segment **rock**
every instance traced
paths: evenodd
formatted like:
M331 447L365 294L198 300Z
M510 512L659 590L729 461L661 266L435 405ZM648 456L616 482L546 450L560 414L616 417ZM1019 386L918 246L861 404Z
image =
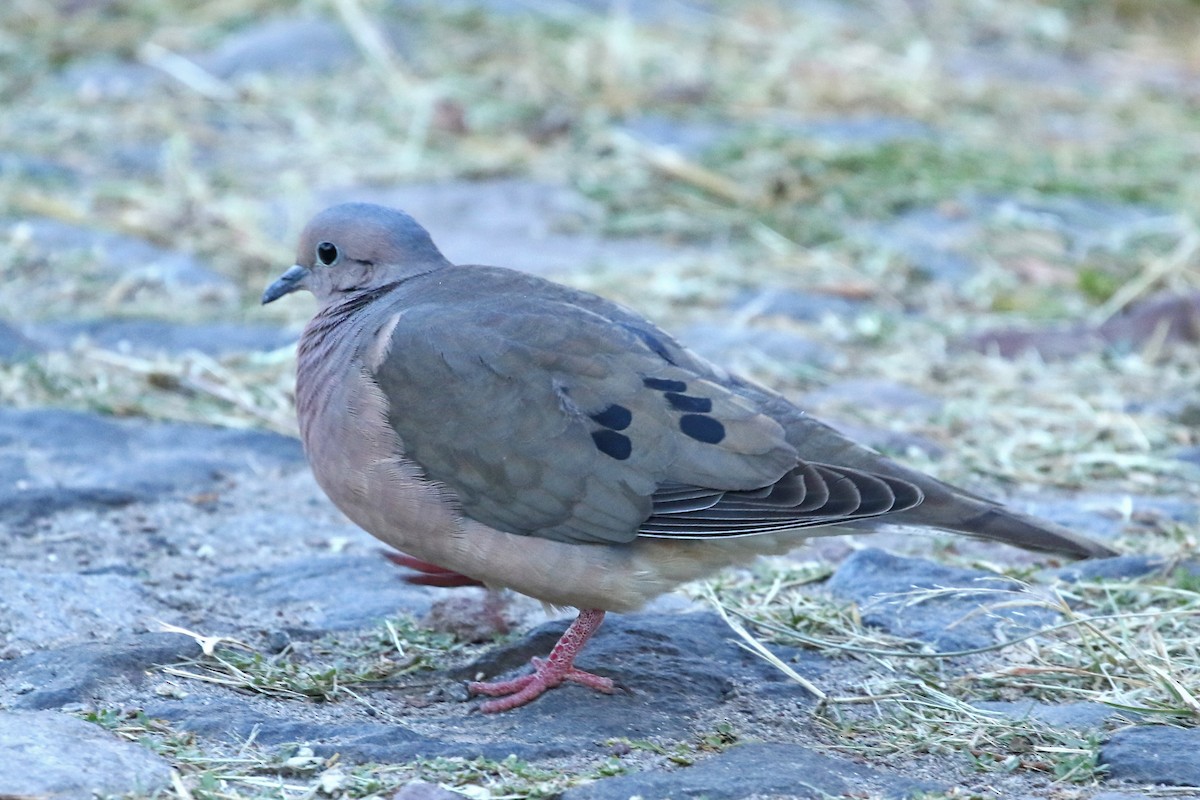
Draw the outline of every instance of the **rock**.
M119 61L109 56L71 64L61 75L60 82L64 88L74 93L85 103L96 103L142 97L167 83L168 79L165 74L144 64Z
M1056 576L1067 582L1129 579L1143 577L1163 570L1168 565L1165 558L1139 554L1130 554L1109 558L1088 560L1075 563L1055 571Z
M790 331L744 326L723 326L715 324L700 324L690 326L680 333L679 339L703 357L737 371L742 371L768 363L786 367L801 365L808 367L829 367L838 360L837 355L825 345Z
M856 551L839 567L826 585L834 596L858 603L862 607L864 623L880 627L894 635L925 641L941 651L959 651L986 646L1053 623L1059 616L1054 612L1036 605L1037 597L1026 593L1017 582L989 572L948 567L921 559L900 557L875 548ZM1023 595L1029 597L1030 605L1011 608L989 608L994 605L1010 603ZM907 607L918 598L919 604Z
M312 556L268 566L258 570L236 573L213 580L213 589L228 594L241 621L280 628L290 635L310 638L326 632L368 628L401 611L418 616L428 613L435 591L403 582L401 572L379 555Z
M831 118L819 120L797 120L777 119L775 129L797 137L812 139L839 145L851 145L861 147L875 147L896 142L932 138L936 131L925 123L911 118L879 116L867 116L855 118Z
M876 245L891 250L904 257L919 272L930 280L945 282L954 285L960 284L976 272L978 266L971 248L980 238L983 230L979 220L971 215L935 208L908 211L887 222L860 227L859 233Z
M302 450L297 440L277 434L185 424L126 421L91 413L48 409L24 410L0 409L0 477L16 478L0 485L0 524L15 526L71 508L117 506L169 496L182 492L206 490L237 472L303 463Z
M1185 729L1163 725L1129 727L1116 732L1100 750L1099 763L1108 767L1110 779L1128 781L1133 783L1196 787L1200 785L1200 760L1195 756L1200 750L1200 728Z
M795 320L807 322L820 322L829 316L848 320L871 309L866 301L853 300L833 295L768 288L743 291L737 295L731 304L731 308L737 315L770 316L785 316Z
M439 785L420 780L414 780L402 787L393 795L391 800L462 800L464 795L444 788Z
M86 259L89 272L103 274L115 283L118 279L132 291L136 288L186 289L191 301L233 301L240 292L232 280L209 269L191 254L163 248L136 237L66 223L48 217L0 218L0 235L13 247L20 247L26 258L42 258L50 270L63 261Z
M1200 508L1195 503L1172 497L1120 494L1113 495L1080 493L1067 497L1052 495L1020 498L1011 503L1023 511L1084 533L1091 537L1106 540L1114 539L1134 522L1149 520L1190 524L1200 521Z
M684 768L637 773L599 781L570 789L563 793L562 800L629 800L634 797L659 798L703 798L707 800L736 800L750 796L765 796L820 800L831 797L856 796L903 798L938 790L934 785L858 764L852 761L818 753L800 745L753 743L736 746Z
M230 34L212 51L194 56L195 62L212 74L223 79L235 79L258 73L285 73L289 75L325 74L354 61L358 55L353 42L340 21L319 17L300 17L264 20Z
M833 405L864 405L901 412L913 411L927 418L940 414L944 406L942 399L925 393L911 386L875 378L855 378L835 382L806 394L798 402L804 408Z
M42 650L17 659L0 663L0 706L21 710L41 710L89 702L93 692L103 683L123 680L136 686L145 683L146 670L154 665L171 663L199 655L199 647L193 639L177 634L155 633L127 636L107 642L75 645L52 650Z
M0 151L0 178L12 180L16 179L26 182L34 182L48 184L76 184L80 177L76 171L55 161L19 153Z
M647 114L627 120L617 129L642 143L674 150L690 158L698 157L718 144L730 138L737 130L733 124L694 120L682 120L658 114Z
M1137 351L1151 342L1155 348L1165 345L1190 346L1200 341L1200 291L1185 295L1162 294L1140 302L1098 325L1050 326L1036 329L1002 328L986 331L963 340L959 346L1012 359L1028 352L1036 352L1044 360L1060 360L1102 350L1121 352Z
M151 621L155 605L138 581L119 575L46 574L0 567L0 648L0 652L24 652L34 648L49 648L70 642L90 639L106 631L143 629Z
M1080 732L1084 732L1102 729L1108 723L1130 718L1128 712L1121 712L1102 704L1082 701L1069 703L1053 704L1031 701L982 701L974 703L976 707L990 711L998 712L1014 720L1033 719L1057 728L1064 728Z
M542 626L515 643L487 651L479 660L446 674L435 674L426 684L390 691L383 686L365 699L382 712L378 720L348 722L345 714L316 705L297 715L293 701L281 703L196 693L181 699L148 699L145 712L169 720L181 728L223 740L256 732L256 741L266 745L294 742L311 745L318 754L338 753L351 762L393 762L440 756L504 758L511 754L526 760L568 757L593 748L596 742L615 737L677 739L689 737L697 720L740 698L747 704L763 702L810 705L814 700L774 668L733 644L730 630L712 613L676 615L610 615L582 655L579 666L613 678L622 689L605 697L573 684L550 691L536 702L501 715L468 714L477 700L464 705L465 693L451 681L526 671L531 655L545 656L567 624L561 620ZM807 676L819 681L832 663L817 654L776 646L776 654ZM389 718L385 709L418 706L422 712Z
M127 795L151 796L170 786L171 766L167 761L144 747L121 739L96 725L56 712L21 713L0 711L0 795L11 798L47 798L51 800L91 800L94 796Z
M0 320L0 363L26 360L36 355L44 349L41 345L25 336L22 332L7 322Z
M109 318L83 321L57 321L27 326L26 333L41 347L47 349L66 349L82 337L103 348L144 353L160 353L179 354L189 351L196 351L214 356L237 352L272 351L295 343L296 335L275 327L264 325L246 325L230 323L182 324L160 320Z
M570 189L520 178L474 182L462 181L432 184L415 184L386 189L364 188L321 193L319 206L349 201L367 201L400 208L419 209L419 221L426 227L447 257L456 263L485 264L517 268L539 274L571 274L600 264L632 270L643 270L683 252L652 239L605 239L595 232L598 215L592 203Z

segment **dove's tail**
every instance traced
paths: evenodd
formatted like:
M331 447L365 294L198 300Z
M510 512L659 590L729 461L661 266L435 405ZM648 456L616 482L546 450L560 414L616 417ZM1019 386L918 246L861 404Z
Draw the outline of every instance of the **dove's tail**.
M913 509L887 518L889 522L927 526L1003 543L1031 550L1057 553L1078 558L1102 558L1117 555L1116 551L1106 545L1083 536L1055 523L1024 514L993 502L962 493L939 481L936 486L927 485L934 480L927 478L921 487L926 493L925 502Z

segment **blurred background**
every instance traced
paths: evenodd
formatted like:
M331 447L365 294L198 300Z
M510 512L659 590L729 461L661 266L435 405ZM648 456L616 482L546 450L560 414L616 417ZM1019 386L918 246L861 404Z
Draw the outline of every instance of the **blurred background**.
M1200 5L1182 0L1037 2L1033 0L822 0L811 2L604 2L597 0L134 2L120 0L9 0L0 11L0 352L3 401L291 431L291 343L313 306L308 295L260 309L261 287L292 262L296 233L314 211L351 198L401 206L425 224L450 258L522 268L610 296L650 315L702 352L772 384L875 445L953 480L1197 496L1194 466L1200 459L1200 232Z

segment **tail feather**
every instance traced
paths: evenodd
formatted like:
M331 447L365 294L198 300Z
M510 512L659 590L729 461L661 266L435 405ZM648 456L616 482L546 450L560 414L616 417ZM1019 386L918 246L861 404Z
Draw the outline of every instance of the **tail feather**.
M1033 550L1058 553L1077 558L1099 558L1117 555L1116 550L1054 523L1021 513L905 466L848 439L832 428L809 417L802 415L790 417L788 429L803 456L818 461L851 466L857 469L910 482L924 493L925 499L914 508L880 518L877 524L894 524L936 528ZM857 523L855 527L865 527L872 523Z

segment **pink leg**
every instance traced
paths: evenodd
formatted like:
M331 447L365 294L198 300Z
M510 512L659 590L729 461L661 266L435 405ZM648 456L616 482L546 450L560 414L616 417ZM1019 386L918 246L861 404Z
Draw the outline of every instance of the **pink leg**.
M586 609L581 611L556 644L547 659L532 658L535 673L511 680L496 682L474 682L467 684L470 694L483 694L501 698L482 703L481 710L485 713L501 712L527 704L548 690L566 681L578 683L604 693L612 693L615 685L611 679L574 668L574 660L587 641L603 621L605 611L597 609Z
M392 551L382 551L384 557L396 564L419 573L403 576L403 580L411 584L444 587L473 586L484 586L482 582L403 553Z

